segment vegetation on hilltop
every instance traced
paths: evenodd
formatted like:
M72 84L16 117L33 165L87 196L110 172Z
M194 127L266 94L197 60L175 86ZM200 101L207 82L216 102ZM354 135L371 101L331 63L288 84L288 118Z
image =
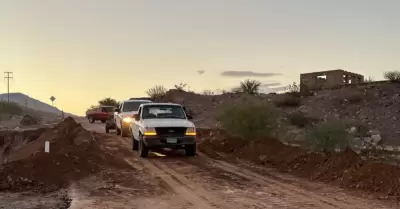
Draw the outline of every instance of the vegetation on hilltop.
M11 102L4 101L0 101L0 119L2 119L4 117L15 115L22 115L23 113L23 109L18 104Z

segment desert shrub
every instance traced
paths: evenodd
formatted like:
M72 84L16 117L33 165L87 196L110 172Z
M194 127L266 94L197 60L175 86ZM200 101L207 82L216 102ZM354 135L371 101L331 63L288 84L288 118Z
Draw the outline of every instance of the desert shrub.
M331 152L335 151L335 149L343 149L349 147L353 143L354 139L352 135L348 132L347 128L347 124L342 121L329 121L318 125L310 130L307 131L305 144L304 145L308 148L314 151Z
M398 71L388 71L384 73L384 78L390 81L395 82L400 82L400 72Z
M17 104L12 102L0 101L0 115L21 115L23 113L23 109Z
M242 82L241 82L238 88L233 89L233 92L238 92L245 93L253 95L257 95L259 92L259 91L261 84L262 83L256 80L252 80L248 79Z
M294 125L298 127L303 128L307 126L308 125L313 122L313 121L311 117L307 117L303 112L297 111L299 112L294 112L289 115L289 120L290 124Z
M248 140L259 138L270 134L277 126L277 121L279 118L279 112L275 106L268 103L247 101L237 104L233 104L224 108L220 113L217 118L223 128L232 133L245 139L250 139Z
M362 101L364 96L364 94L358 90L350 89L343 89L340 93L340 94L339 98L340 102L356 103L358 103Z
M205 90L200 94L205 95L214 95L214 92L210 90Z
M167 91L167 90L164 86L160 85L157 85L151 88L146 91L147 95L153 99L159 99L165 96Z
M291 95L282 95L284 96L280 98L275 101L275 105L279 107L296 107L300 106L301 102L301 99L299 97Z
M183 83L178 84L174 85L175 89L177 89L179 91L184 91L187 86L187 84Z

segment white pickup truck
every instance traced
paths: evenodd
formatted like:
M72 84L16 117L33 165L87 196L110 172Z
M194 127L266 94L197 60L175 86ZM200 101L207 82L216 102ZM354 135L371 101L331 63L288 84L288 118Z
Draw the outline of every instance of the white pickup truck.
M140 105L138 113L133 116L134 119L131 123L133 150L138 150L141 157L147 157L150 149L157 148L161 148L184 149L187 156L196 156L196 129L194 124L189 120L193 118L186 114L182 106L178 104L170 103L146 103Z
M133 115L137 113L138 110L140 105L146 103L150 103L153 101L147 100L137 100L131 99L133 100L128 100L124 101L120 104L119 108L116 109L114 115L114 120L117 133L124 137L128 137L130 133L129 126L133 119Z

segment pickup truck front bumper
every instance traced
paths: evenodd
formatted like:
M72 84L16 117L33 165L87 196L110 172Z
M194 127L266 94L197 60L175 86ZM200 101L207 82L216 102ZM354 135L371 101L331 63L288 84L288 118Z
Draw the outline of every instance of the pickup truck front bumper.
M188 145L192 145L196 144L196 137L191 136L177 137L169 137L151 136L143 136L143 141L146 146L150 148L183 148Z

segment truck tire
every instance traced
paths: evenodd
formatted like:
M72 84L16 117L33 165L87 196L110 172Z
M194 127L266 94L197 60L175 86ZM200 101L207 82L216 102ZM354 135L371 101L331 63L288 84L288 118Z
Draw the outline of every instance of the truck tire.
M186 145L185 150L185 152L186 156L190 156L191 157L196 155L196 144L192 144L194 145Z
M101 120L102 123L106 123L106 120Z
M132 135L132 150L135 151L139 150L139 141L137 141Z
M105 128L105 132L108 133L109 133L109 128L106 124Z
M148 156L149 150L147 146L144 143L142 139L140 139L139 144L139 156L143 158L149 157Z
M120 135L123 137L128 137L129 136L127 128L124 128L122 124L121 123L121 128Z
M92 117L88 117L88 119L90 123L94 123L95 121Z

